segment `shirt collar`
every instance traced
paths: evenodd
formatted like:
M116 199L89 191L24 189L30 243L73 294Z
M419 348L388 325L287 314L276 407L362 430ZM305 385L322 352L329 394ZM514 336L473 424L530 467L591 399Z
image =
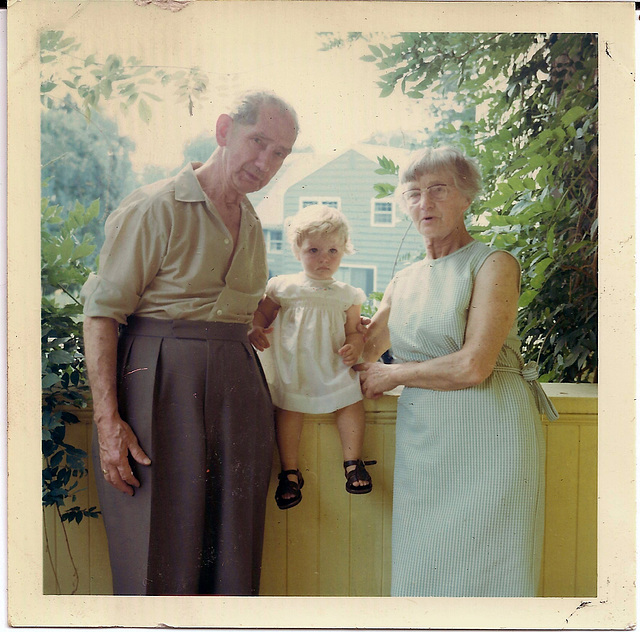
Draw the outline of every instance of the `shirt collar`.
M199 202L206 203L207 198L195 174L194 167L202 163L187 163L175 178L175 195L176 201L183 202ZM242 211L254 220L258 219L257 214L250 201L245 197L240 204ZM253 226L253 220L249 223Z
M176 201L185 202L206 202L206 197L195 174L193 163L188 163L177 175L175 181L175 195Z

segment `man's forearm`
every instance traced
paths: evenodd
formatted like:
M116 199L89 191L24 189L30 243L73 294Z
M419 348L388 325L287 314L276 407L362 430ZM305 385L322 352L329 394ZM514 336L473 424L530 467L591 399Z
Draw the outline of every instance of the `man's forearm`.
M84 328L85 361L88 370L93 402L94 417L97 423L104 418L113 418L117 413L117 385L116 376L117 358L118 324L115 319L100 317L85 317Z

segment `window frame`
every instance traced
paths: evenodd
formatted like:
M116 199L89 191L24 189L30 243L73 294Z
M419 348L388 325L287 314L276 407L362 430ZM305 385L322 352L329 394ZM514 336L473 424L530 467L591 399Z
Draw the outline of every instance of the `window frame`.
M280 228L264 228L263 230L265 241L266 250L268 254L273 254L282 253L284 249L284 230ZM280 233L280 240L273 240L273 233L277 231ZM280 246L279 249L274 249L272 246L273 243L279 243Z
M300 211L307 206L315 204L323 204L326 202L337 202L337 210L341 212L341 196L300 196L298 206Z
M372 277L372 290L367 294L367 298L371 292L377 292L378 274L378 266L369 264L361 264L341 263L339 270L354 269L361 269L370 270L373 272ZM349 281L344 281L350 285L354 285Z
M395 200L371 198L370 217L370 222L372 227L389 228L395 227L397 223L397 209ZM390 213L391 221L389 222L376 222L376 204L388 204L392 207Z

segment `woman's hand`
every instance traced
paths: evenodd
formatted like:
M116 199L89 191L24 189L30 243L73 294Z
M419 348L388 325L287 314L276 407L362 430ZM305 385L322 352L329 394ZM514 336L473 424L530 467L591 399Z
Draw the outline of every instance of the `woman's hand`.
M362 363L354 366L353 369L359 372L360 381L363 394L366 398L373 399L380 398L385 392L390 391L399 385L394 376L395 368L393 365L388 365L378 362L372 363Z
M269 334L273 331L273 327L266 328L259 326L254 326L250 331L248 335L249 340L252 345L259 351L263 351L271 346L267 336Z

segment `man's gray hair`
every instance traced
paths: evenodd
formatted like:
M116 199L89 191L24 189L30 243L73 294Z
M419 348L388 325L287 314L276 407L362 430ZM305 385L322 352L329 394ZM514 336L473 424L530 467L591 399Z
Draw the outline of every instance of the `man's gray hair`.
M296 133L299 133L299 126L297 114L291 105L273 92L266 90L249 91L242 94L235 102L228 113L231 118L236 122L243 125L251 125L256 124L260 110L264 106L272 106L278 108L281 112L289 114L292 118L296 129Z

